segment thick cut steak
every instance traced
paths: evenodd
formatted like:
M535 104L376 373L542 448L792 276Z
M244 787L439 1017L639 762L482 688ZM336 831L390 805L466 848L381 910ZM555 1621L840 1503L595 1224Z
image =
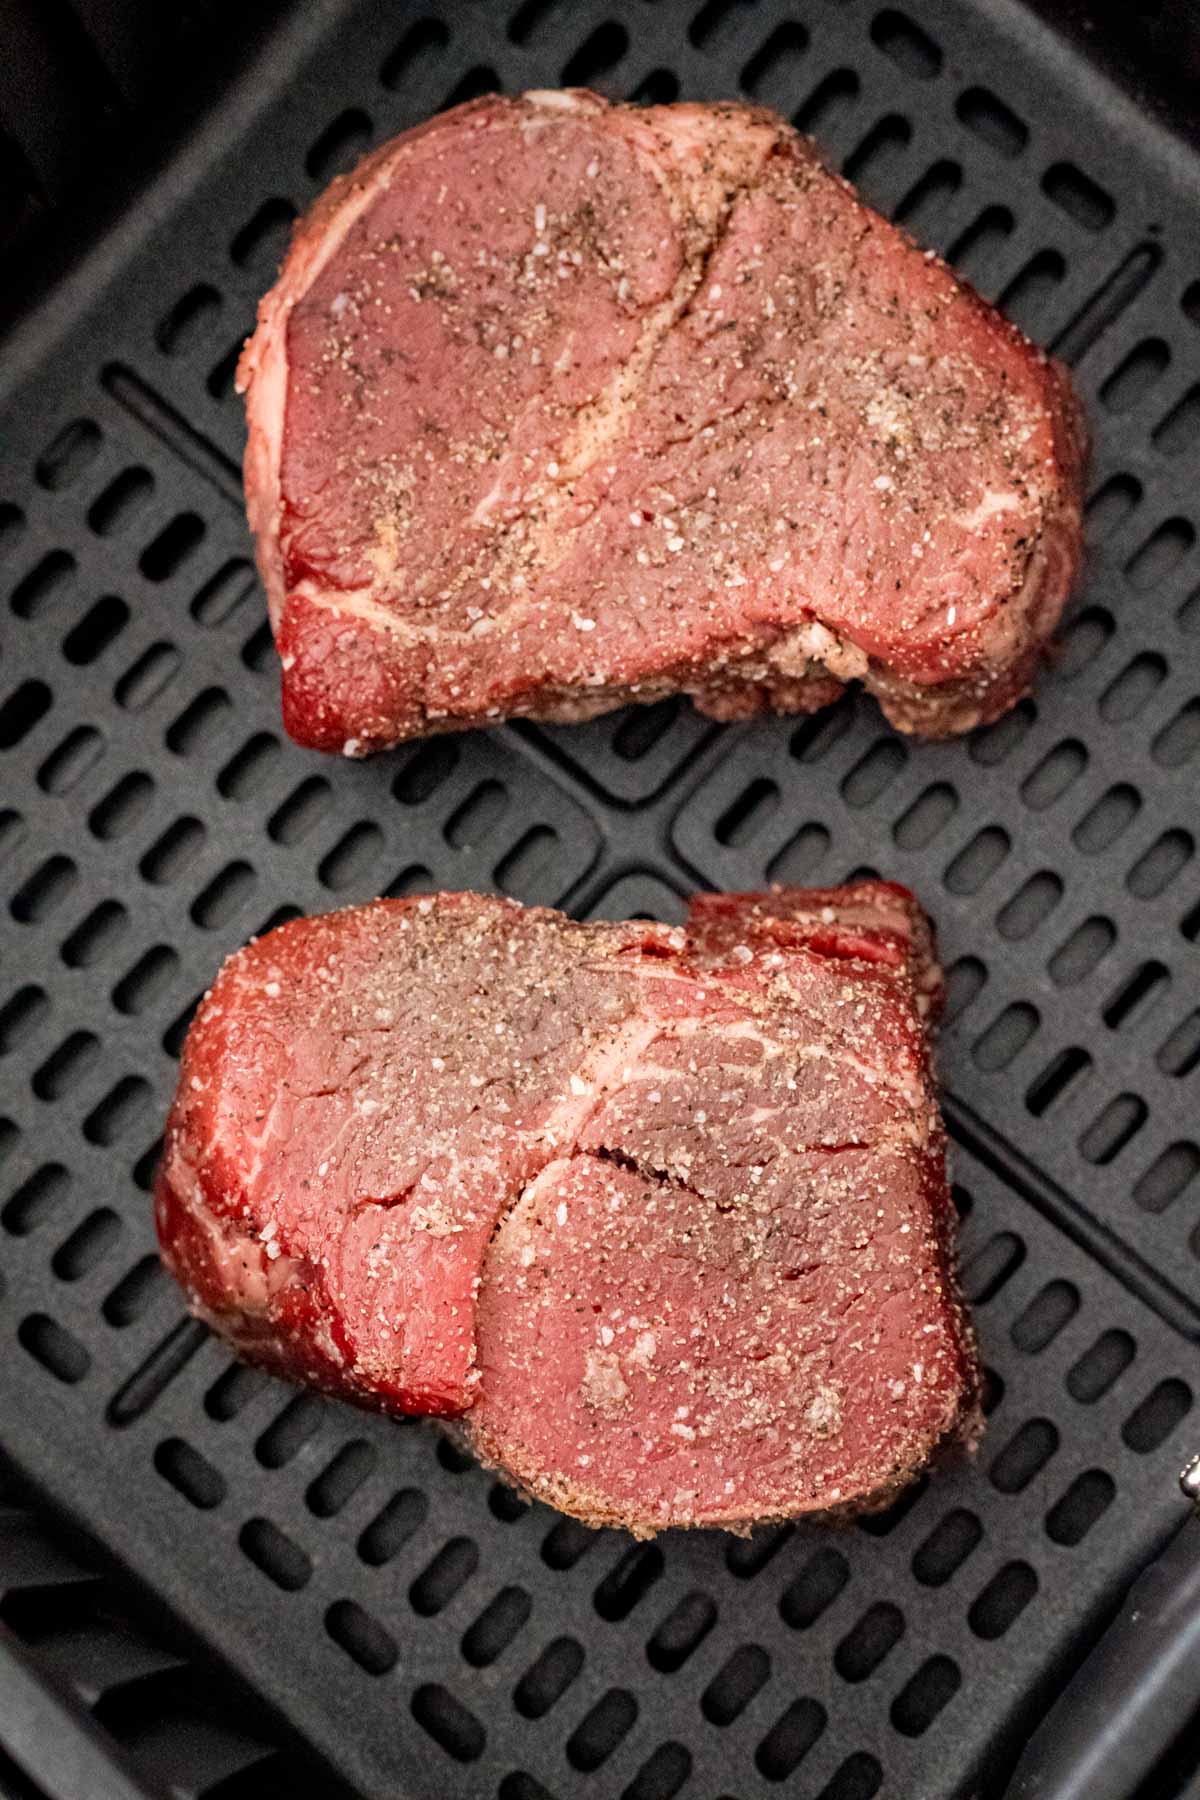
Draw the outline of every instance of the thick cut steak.
M927 922L905 890L870 882L848 889L700 899L689 926L581 925L552 912L469 894L385 902L283 926L229 960L190 1030L156 1198L162 1250L197 1310L248 1356L363 1403L454 1418L480 1455L530 1492L582 1517L644 1532L679 1524L731 1525L885 1500L942 1446L970 1435L976 1423L976 1363L952 1272L952 1222L925 1027L940 988Z
M514 715L568 721L682 689L715 717L814 709L860 678L901 728L941 736L995 717L1024 691L1069 590L1079 556L1082 426L1064 373L930 255L865 206L804 140L771 113L732 104L629 108L574 91L474 100L386 144L328 190L302 222L240 365L249 423L245 486L282 663L285 724L300 743L356 755L414 736Z

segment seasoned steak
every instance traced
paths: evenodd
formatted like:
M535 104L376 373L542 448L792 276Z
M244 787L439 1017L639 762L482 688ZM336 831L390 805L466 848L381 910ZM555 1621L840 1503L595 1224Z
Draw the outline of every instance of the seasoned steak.
M774 114L733 104L629 108L575 90L473 100L386 144L331 187L301 224L240 365L248 412L246 495L282 662L284 722L300 743L357 755L415 736L514 716L570 721L681 689L716 718L816 709L859 678L902 729L943 736L998 716L1024 691L1069 590L1078 560L1082 429L1065 374L938 262L873 212Z
M728 1525L881 1502L976 1421L974 1348L952 1278L952 1223L923 1014L939 988L925 919L906 892L876 882L849 889L701 899L692 926L579 925L551 912L469 894L386 902L281 927L228 962L190 1031L156 1199L163 1252L199 1312L248 1356L362 1402L455 1418L478 1453L530 1492L582 1517L646 1532L677 1524Z

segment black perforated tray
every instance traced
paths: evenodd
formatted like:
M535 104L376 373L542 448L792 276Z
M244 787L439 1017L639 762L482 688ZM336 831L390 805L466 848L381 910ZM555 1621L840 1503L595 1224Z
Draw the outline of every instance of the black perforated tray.
M539 1800L795 1795L928 1800L998 1792L1014 1744L1178 1514L1172 1475L1192 1441L1200 1276L1197 774L1200 770L1200 562L1194 552L1200 460L1200 167L1190 153L1012 0L783 5L736 0L391 6L306 4L115 229L8 343L0 369L0 835L5 903L0 921L0 1440L24 1474L117 1558L359 1794ZM353 765L296 751L279 731L275 664L240 508L234 358L297 210L368 144L469 93L567 81L652 100L750 93L808 126L861 187L1073 363L1096 429L1088 572L1056 664L1005 722L946 748L907 744L853 698L816 719L718 729L673 702L573 729L504 728ZM976 1467L938 1477L864 1527L670 1537L640 1548L525 1506L421 1427L361 1417L240 1369L191 1322L155 1260L147 1192L179 1045L195 999L228 949L281 916L427 885L494 887L591 916L672 915L689 886L834 879L866 867L911 883L938 918L953 1000L942 1052L970 1290L992 1379L992 1426ZM233 1798L261 1789L236 1731L164 1725L155 1668L128 1657L76 1686L115 1716L162 1791ZM286 1791L329 1795L329 1776L299 1770Z

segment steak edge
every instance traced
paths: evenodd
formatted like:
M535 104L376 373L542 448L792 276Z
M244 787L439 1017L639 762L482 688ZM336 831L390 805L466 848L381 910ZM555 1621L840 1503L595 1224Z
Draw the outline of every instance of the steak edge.
M817 709L860 679L898 727L938 737L996 718L1026 690L1079 565L1083 431L1065 373L933 257L872 211L774 114L734 104L628 108L573 90L474 100L390 141L333 184L302 221L239 367L248 416L246 499L282 662L284 723L299 743L357 755L409 738L514 716L570 721L681 690L717 718Z
M188 1033L155 1199L162 1253L196 1311L247 1357L362 1404L453 1419L478 1454L526 1491L580 1517L646 1534L672 1525L725 1525L882 1504L944 1447L971 1438L978 1426L978 1369L953 1270L953 1224L926 1029L941 992L927 920L903 889L868 882L848 889L699 898L687 927L578 924L550 911L469 894L384 902L282 926L228 960Z

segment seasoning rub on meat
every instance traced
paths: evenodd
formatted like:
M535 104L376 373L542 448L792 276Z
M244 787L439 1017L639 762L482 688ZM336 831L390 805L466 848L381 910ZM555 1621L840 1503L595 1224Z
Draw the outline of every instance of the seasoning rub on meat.
M405 739L516 716L569 722L680 690L716 718L814 710L860 680L899 728L936 737L995 719L1026 690L1072 584L1080 552L1081 422L1064 371L825 167L811 144L770 112L733 104L623 107L571 90L474 100L392 140L331 186L302 222L240 365L249 423L245 489L282 664L284 723L299 743L358 756Z
M244 1355L363 1404L453 1419L480 1456L528 1491L579 1517L648 1533L672 1525L726 1525L884 1503L941 1449L972 1435L978 1423L976 1352L954 1279L953 1226L928 1046L941 989L927 920L905 890L874 881L836 890L697 897L685 927L577 923L551 911L466 893L385 902L284 925L231 957L199 1010L186 1044L156 1198L162 1252L197 1310Z

